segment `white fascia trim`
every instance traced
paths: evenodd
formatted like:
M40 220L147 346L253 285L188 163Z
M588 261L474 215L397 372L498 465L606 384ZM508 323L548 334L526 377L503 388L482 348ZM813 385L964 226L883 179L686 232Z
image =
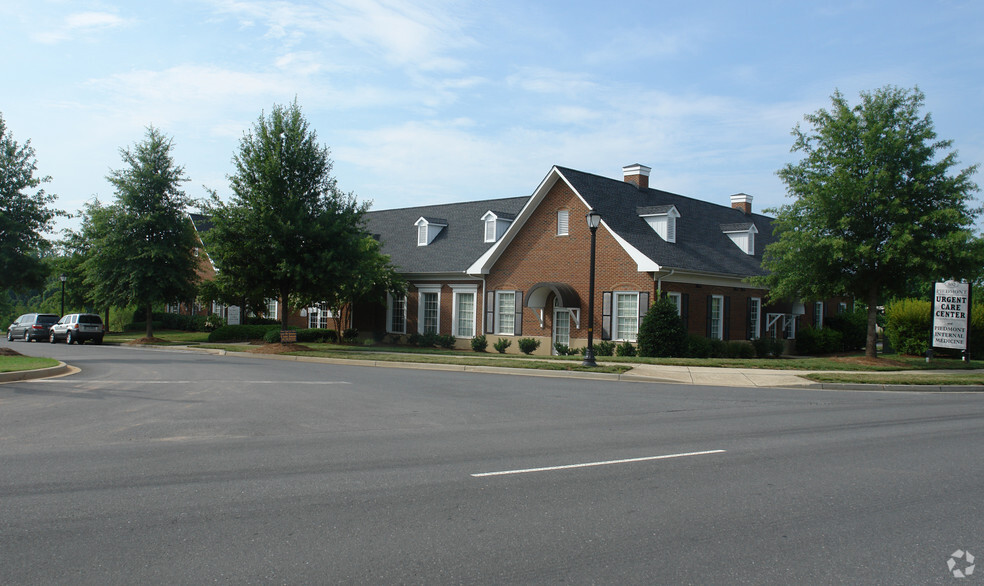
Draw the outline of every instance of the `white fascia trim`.
M658 272L662 270L661 266L646 255L634 247L614 231L609 228L603 219L601 225L605 227L608 231L615 239L623 249L636 263L638 272Z
M571 188L580 199L580 196L561 174L555 165L550 170L516 217L510 224L505 233L482 255L466 270L467 274L475 276L487 275L492 265L499 257L544 198L549 191L559 179L563 179Z
M689 271L678 269L674 269L672 273L662 276L662 283L696 284L714 286L737 287L752 290L768 291L769 287L753 285L746 280L748 277L737 275L726 275L695 271Z

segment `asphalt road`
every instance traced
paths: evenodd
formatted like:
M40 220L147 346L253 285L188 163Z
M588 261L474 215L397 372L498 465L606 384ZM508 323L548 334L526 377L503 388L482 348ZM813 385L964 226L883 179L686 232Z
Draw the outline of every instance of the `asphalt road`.
M127 348L4 343L23 353L57 357L83 369L77 376L0 385L0 584L547 583L854 583L917 584L954 582L948 562L956 550L984 556L984 395L974 394L879 393L704 387L327 365ZM949 565L969 572L965 555ZM957 583L984 580L984 569Z

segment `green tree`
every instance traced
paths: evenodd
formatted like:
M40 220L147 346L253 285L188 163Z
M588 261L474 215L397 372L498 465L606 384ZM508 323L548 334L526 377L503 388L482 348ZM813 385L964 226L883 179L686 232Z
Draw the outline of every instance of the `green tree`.
M214 222L209 234L210 252L222 278L242 295L253 296L259 293L280 300L283 326L294 309L323 301L329 293L328 287L344 283L350 267L359 256L363 236L362 216L368 205L357 203L353 195L341 193L331 172L333 163L329 157L329 149L318 144L316 133L309 126L296 102L287 107L275 105L268 116L262 115L243 139L234 160L236 171L230 178L233 196L227 205L214 193L202 209Z
M386 293L403 294L406 290L406 283L398 274L387 255L382 254L380 243L373 237L366 235L361 238L357 254L347 268L346 274L324 282L319 289L323 292L323 300L331 310L334 317L336 331L342 333L346 324L351 324L351 310L356 302L386 304Z
M36 177L37 164L34 150L29 140L22 145L17 143L0 114L0 290L14 289L21 290L42 285L46 274L45 267L41 259L42 253L48 249L49 245L43 234L53 228L53 219L62 213L49 207L57 197L40 188L43 183L51 182L48 176Z
M651 306L644 317L638 333L638 350L640 356L649 357L680 357L686 355L688 340L688 334L676 306L669 298L663 297Z
M868 306L867 356L875 356L877 307L880 301L905 292L915 278L929 280L951 276L977 277L984 261L984 243L971 231L980 210L971 207L973 194L979 189L971 179L976 165L955 173L950 172L958 163L951 141L938 139L930 116L919 114L925 102L922 91L886 87L871 93L861 92L861 103L852 107L839 91L832 95L832 107L805 116L809 129L794 128L792 152L803 152L804 159L784 166L778 173L794 202L769 211L777 215L774 224L777 240L765 249L763 265L771 274L756 281L770 287L769 299L803 299L847 295L861 300Z
M104 208L96 202L88 208L90 224L82 231L92 240L88 257L83 263L86 285L92 288L92 297L104 303L120 306L136 305L145 308L147 337L153 337L152 305L193 298L197 264L193 251L197 243L192 225L185 212L190 202L179 185L186 180L183 167L176 165L172 157L173 141L151 126L144 140L129 148L120 150L125 165L123 169L112 171L107 178L116 188L116 202Z

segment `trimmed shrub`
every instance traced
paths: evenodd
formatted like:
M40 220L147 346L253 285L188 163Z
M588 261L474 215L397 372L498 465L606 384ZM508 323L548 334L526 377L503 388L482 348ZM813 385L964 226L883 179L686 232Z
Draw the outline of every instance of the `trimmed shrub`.
M436 337L436 344L442 348L447 349L453 349L456 343L456 338L451 335L440 335Z
M829 354L841 351L843 344L843 335L839 331L826 327L820 329L816 329L808 325L797 332L797 337L795 343L795 349L797 354L802 355L814 355Z
M823 329L839 332L841 336L840 348L834 351L852 351L862 349L866 346L867 328L867 312L860 309L852 312L846 312L833 315L825 316L823 322Z
M892 302L886 306L886 322L885 333L892 346L899 354L916 355L924 355L929 347L929 342L932 326L932 303L928 301L915 299L903 299Z
M518 341L518 347L524 354L529 355L538 349L541 344L540 340L532 338L520 338Z
M686 329L674 303L667 298L662 298L651 306L644 317L638 335L638 352L640 356L651 357L681 357L687 353L688 342Z
M483 334L473 337L471 340L471 348L476 352L487 352L488 342L485 335Z
M342 336L343 340L348 343L353 342L357 338L358 334L358 330L355 328L348 328L343 331Z
M688 335L687 356L694 358L710 358L712 354L712 345L711 340L705 337L692 334Z
M511 340L507 338L501 338L494 344L494 348L501 354L505 354L507 348L511 346Z
M219 328L210 333L208 337L208 342L238 342L263 339L268 330L277 330L277 339L279 342L279 324L271 325L227 325Z
M777 358L781 356L784 350L784 343L782 339L767 337L761 337L752 341L752 345L755 357L760 358Z
M615 351L617 356L626 357L631 357L636 356L636 349L634 345L627 341L617 345Z
M581 352L577 349L571 348L565 344L555 343L554 348L558 356L566 356L575 355Z
M610 341L602 341L597 344L593 344L593 348L595 356L613 356L615 352L616 344Z
M337 341L337 333L334 329L320 328L297 329L297 341L300 343L333 343Z

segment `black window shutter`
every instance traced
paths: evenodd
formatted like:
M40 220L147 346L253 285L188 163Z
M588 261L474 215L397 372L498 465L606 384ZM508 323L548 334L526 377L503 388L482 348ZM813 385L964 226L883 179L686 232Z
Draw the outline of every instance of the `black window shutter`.
M523 291L515 291L515 322L514 331L515 335L520 336L522 335L523 307Z
M706 301L706 337L711 339L712 333L712 302L713 296L708 294Z
M750 297L746 299L746 339L751 341L753 335L752 328L752 298Z
M689 294L684 292L681 296L681 319L683 320L685 331L689 332Z
M643 319L647 313L649 308L649 297L650 297L648 292L640 292L638 300L638 328L641 330L642 323Z
M602 294L603 303L602 314L602 331L601 340L610 340L612 336L611 328L612 326L612 291L607 291Z
M485 311L486 315L485 324L485 332L488 334L494 334L495 300L495 291L487 291L486 296L486 304Z
M723 300L722 324L723 340L730 340L730 296L725 296Z

